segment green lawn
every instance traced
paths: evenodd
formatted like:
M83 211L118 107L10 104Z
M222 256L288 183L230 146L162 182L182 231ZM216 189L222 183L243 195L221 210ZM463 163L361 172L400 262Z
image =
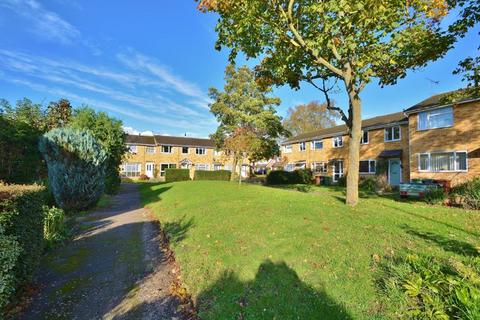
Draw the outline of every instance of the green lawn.
M379 295L375 284L376 260L381 257L409 250L441 256L478 254L480 234L480 214L457 209L429 206L419 202L402 202L392 199L375 197L363 198L356 208L345 207L343 191L318 186L304 192L246 184L239 186L234 183L209 181L190 181L159 184L142 184L141 189L143 204L153 209L161 223L170 235L173 249L181 268L182 281L198 306L202 319L387 319L391 308Z

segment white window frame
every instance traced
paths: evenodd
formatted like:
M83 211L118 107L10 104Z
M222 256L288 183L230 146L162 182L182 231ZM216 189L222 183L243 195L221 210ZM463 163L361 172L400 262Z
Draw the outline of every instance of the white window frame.
M220 164L214 164L213 168L215 172L216 171L219 171L223 169L223 166Z
M160 168L159 166L160 172L160 176L163 177L165 176L165 169L169 168L177 168L177 164L173 163L160 163ZM163 171L162 168L163 165L167 165L167 168L166 167Z
M195 170L202 171L210 171L210 169L209 164L203 163L197 163L199 164L195 164Z
M284 168L284 171L293 172L295 168L295 164L293 163L287 163Z
M468 172L469 168L468 161L468 151L466 150L459 150L455 151L438 151L427 153L418 153L417 158L417 168L419 172L443 173L454 172ZM453 153L454 159L454 163L455 169L453 170L447 170L433 171L431 167L431 158L432 154L441 154L443 153ZM457 168L458 166L456 159L457 157L457 153L465 153L466 157L465 156L466 162L466 168L465 170L461 170ZM427 169L420 169L420 156L422 155L426 155L428 156L427 165Z
M393 142L400 141L402 137L401 127L400 125L396 125L394 126L386 127L384 130L384 142ZM397 139L394 138L394 131L393 133L394 128L397 128L398 126L399 132L399 138ZM392 130L392 140L387 140L387 130Z
M311 142L311 150L319 150L323 149L323 140L315 140ZM315 144L317 143L321 143L321 147L320 148L316 148Z
M441 128L446 128L453 127L454 123L454 112L453 107L449 106L449 107L436 108L436 109L419 112L417 116L417 131L422 131ZM445 114L451 114L451 118L452 122L451 124L446 126L442 126L430 127L428 126L430 118L433 114L437 116L442 113L442 111L444 111L447 110L451 112L443 112L444 115ZM426 123L427 127L423 128L420 128L421 121L420 120L421 115L426 115L427 120Z
M197 147L195 151L195 154L198 155L206 155L207 151L206 153L206 148L198 147ZM202 150L204 151L199 151Z
M142 167L141 163L135 162L127 162L122 164L122 170L121 175L124 177L130 178L131 177L137 177L141 175L141 167ZM134 166L134 164L137 168L137 171L126 171L127 166ZM135 174L130 174L132 173L134 173ZM128 172L129 174L127 174Z
M222 151L220 150L216 150L215 148L214 152L214 156L221 156L222 155Z
M146 146L145 149L145 153L148 154L155 154L156 150L157 149L153 146Z
M332 181L334 182L338 182L339 179L343 177L345 173L344 162L343 160L334 160L332 164ZM337 163L341 163L341 171L340 169L338 173L335 172L335 164Z
M133 154L137 154L138 152L138 146L136 145L128 145L129 152Z
M189 147L187 146L182 146L182 152L181 150L182 154L189 154ZM186 148L187 152L184 152L184 148Z
M336 136L332 138L332 144L333 148L340 148L344 146L343 141L343 136ZM338 142L336 146L336 141L340 141L340 143L338 146ZM339 139L341 140L338 140Z
M320 162L314 162L311 164L311 168L314 173L328 173L328 162L322 161L318 161ZM320 170L317 170L317 167L320 167Z
M164 154L172 154L173 152L173 146L167 145L161 145L161 153ZM165 147L169 148L169 152L165 152L164 150L164 146Z
M284 145L284 153L291 153L292 151L292 145Z
M306 151L306 142L303 142L299 143L299 151L303 152Z
M367 159L363 160L359 160L359 173L362 174L375 174L376 172L376 160L372 159ZM362 162L363 161L367 161L368 163L368 172L364 172L360 171L360 162ZM375 169L374 171L371 171L371 165L372 161L374 163Z
M368 130L364 131L362 129L362 135L360 140L360 144L364 145L369 144L369 132ZM364 139L366 133L367 139L366 143L364 140Z

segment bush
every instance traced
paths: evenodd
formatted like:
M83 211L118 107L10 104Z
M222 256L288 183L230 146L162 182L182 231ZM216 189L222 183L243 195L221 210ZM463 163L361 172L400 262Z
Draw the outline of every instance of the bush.
M268 174L266 179L266 183L270 185L295 184L308 184L312 183L313 175L311 170L307 169L300 169L302 170L288 171L281 171L283 170L272 171Z
M29 186L0 184L0 309L4 307L10 300L13 294L23 285L30 281L33 273L38 265L42 251L43 244L44 218L42 208L45 201L45 187L34 185Z
M451 192L453 196L460 196L461 200L461 204L465 209L469 209L480 210L480 178L476 177L476 178L461 184L453 188Z
M58 244L63 242L67 237L67 230L65 222L65 214L63 210L59 208L53 207L49 207L45 206L43 210L45 222L44 223L44 234L45 244L47 248L53 247Z
M39 147L41 152L47 163L48 170L49 184L58 206L67 211L78 211L87 209L95 205L104 191L105 169L106 154L93 136L87 131L80 131L69 128L61 128L59 129L54 129L43 136L40 140Z
M207 171L200 170L196 170L194 176L194 180L215 180L230 181L231 171L227 170Z
M190 170L188 169L176 169L170 168L172 169L166 169L165 172L165 181L167 182L182 181L186 181L190 180Z
M342 176L338 178L336 184L337 186L346 187L346 176Z
M380 265L380 274L378 274L378 283L381 291L380 296L387 301L386 305L390 306L391 318L406 319L480 319L480 257L476 256L462 259L452 257L448 259L428 256L420 256L413 253L396 258L386 258Z
M359 184L359 188L367 192L371 192L371 193L375 192L377 181L374 177L361 177L360 180Z
M138 179L138 180L145 181L149 180L150 178L145 174L141 174Z
M442 204L446 198L446 193L445 195L444 189L439 187L440 188L434 188L428 189L424 196L424 200L429 204L434 205L438 204Z

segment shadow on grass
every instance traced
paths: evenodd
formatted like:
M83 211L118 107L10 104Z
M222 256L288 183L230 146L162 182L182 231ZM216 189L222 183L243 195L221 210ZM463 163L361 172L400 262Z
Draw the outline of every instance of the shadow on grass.
M267 259L260 266L255 277L252 281L243 281L233 272L227 271L213 284L198 296L198 309L200 318L231 319L353 319L345 308L333 300L323 291L317 290L302 282L294 270L288 267L285 262L274 263Z
M170 222L162 223L162 230L167 234L168 238L171 243L176 243L180 242L186 238L188 230L194 226L194 222L192 217L187 221L185 221L185 216L180 219L174 222Z
M425 232L419 231L407 225L401 227L409 234L415 236L424 240L429 243L433 243L441 248L446 251L452 252L459 255L470 256L479 256L478 250L471 244L466 242L448 238L442 235L437 234L432 232Z
M159 188L154 188L160 185L162 185L166 183L150 184L146 184L146 183L140 185L141 191L141 199L143 206L145 206L151 203L157 202L157 201L161 200L161 194L168 191L173 187L172 185L168 186L164 186Z

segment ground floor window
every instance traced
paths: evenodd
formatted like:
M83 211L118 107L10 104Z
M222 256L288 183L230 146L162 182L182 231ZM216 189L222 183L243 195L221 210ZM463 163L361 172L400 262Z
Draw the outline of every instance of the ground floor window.
M328 163L326 162L316 162L312 163L312 171L315 173L327 173L328 171Z
M160 176L165 176L165 170L169 168L175 169L178 166L175 164L162 163L160 166Z
M334 160L333 162L332 160L333 172L333 181L336 182L342 177L343 177L344 173L343 162L342 160Z
M359 164L359 172L362 173L368 173L372 174L376 173L376 161L374 160L361 160Z
M121 175L124 177L136 177L140 176L141 172L141 164L139 163L124 163L121 168L122 170Z
M196 170L203 171L208 171L209 169L209 165L207 164L196 164L195 167Z
M284 168L285 171L293 171L295 167L294 164L288 163L290 164L286 164Z
M418 159L418 163L419 171L434 172L467 171L468 169L468 157L466 151L458 151L454 152L447 152L425 153L419 154Z
M214 170L217 171L222 170L222 167L224 167L220 164L214 164Z

